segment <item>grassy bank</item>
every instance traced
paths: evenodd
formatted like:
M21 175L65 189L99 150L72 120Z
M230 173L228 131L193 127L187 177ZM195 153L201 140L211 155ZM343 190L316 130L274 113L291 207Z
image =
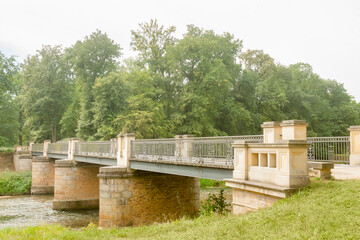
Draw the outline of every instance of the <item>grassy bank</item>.
M31 171L22 172L18 172L6 171L0 173L0 196L3 195L16 195L27 194L30 192L31 182Z
M360 181L333 181L331 182L312 182L310 186L288 199L280 201L272 207L250 214L242 216L219 216L201 217L194 220L184 219L168 223L143 227L99 230L93 225L83 229L74 231L60 226L51 226L29 227L22 229L6 229L0 231L0 239L116 239L120 238L131 239L360 239Z
M202 189L218 187L225 187L225 182L223 181L219 181L207 179L200 179L200 188Z

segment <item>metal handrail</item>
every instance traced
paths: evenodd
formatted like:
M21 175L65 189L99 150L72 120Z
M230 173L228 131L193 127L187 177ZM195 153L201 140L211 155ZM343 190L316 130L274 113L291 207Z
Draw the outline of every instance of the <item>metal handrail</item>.
M117 142L115 141L90 141L88 142L76 142L75 145L75 149L74 154L77 155L82 155L98 157L107 157L116 158L117 154Z
M68 143L66 142L59 142L55 143L49 143L48 148L48 153L64 154L68 154Z

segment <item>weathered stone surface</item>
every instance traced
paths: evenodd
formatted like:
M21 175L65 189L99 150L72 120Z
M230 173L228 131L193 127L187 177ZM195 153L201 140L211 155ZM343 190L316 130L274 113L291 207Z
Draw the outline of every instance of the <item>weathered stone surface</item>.
M55 160L50 158L40 157L36 156L33 158L32 165L32 181L31 194L37 195L42 194L53 194L54 192L54 166Z
M15 169L14 166L14 164L13 153L0 153L0 170L7 170L5 169L11 170L11 171Z
M199 190L200 188L199 179L165 174L141 171L136 171L130 174L119 169L113 168L106 167L100 169L100 200L99 225L105 227L111 227L134 226L148 224L155 222L163 222L169 220L178 218L184 215L193 215L197 214L199 207Z
M62 210L66 211L67 210L73 210L92 209L98 209L99 207L99 199L91 199L71 200L60 200L54 199L53 202L53 209L56 210Z
M14 157L14 165L15 171L28 171L32 169L32 156L30 155L28 151L18 151L20 152L15 152Z
M72 160L57 160L54 165L55 169L54 199L53 204L53 209L59 210L88 209L98 208L99 204L99 180L97 177L100 165L76 162Z

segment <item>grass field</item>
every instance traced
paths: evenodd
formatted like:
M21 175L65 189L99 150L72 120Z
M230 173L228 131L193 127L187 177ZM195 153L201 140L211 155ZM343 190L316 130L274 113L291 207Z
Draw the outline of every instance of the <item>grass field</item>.
M253 213L241 216L220 216L200 217L196 219L181 219L173 222L148 226L116 229L104 229L100 230L94 225L90 225L86 228L73 230L58 226L47 225L20 229L5 229L0 231L0 239L117 239L121 238L128 239L360 239L360 181L331 181L327 182L313 181L309 187L300 191L290 198L280 201L272 207Z

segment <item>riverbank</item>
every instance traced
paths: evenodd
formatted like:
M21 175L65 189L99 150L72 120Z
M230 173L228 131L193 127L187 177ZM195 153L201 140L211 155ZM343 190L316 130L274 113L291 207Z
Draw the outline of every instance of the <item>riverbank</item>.
M6 229L0 231L0 239L116 239L120 238L131 239L360 239L360 181L354 180L347 181L313 181L309 187L300 191L290 198L280 201L272 207L264 209L254 213L240 216L218 216L202 217L195 219L185 219L163 224L154 224L150 226L121 228L121 229L100 229L92 223L86 228L75 231L64 227L53 225L48 225L33 227Z
M10 171L3 171L5 172L0 172L0 196L15 195L21 195L28 194L30 193L31 183L31 171L18 172Z

